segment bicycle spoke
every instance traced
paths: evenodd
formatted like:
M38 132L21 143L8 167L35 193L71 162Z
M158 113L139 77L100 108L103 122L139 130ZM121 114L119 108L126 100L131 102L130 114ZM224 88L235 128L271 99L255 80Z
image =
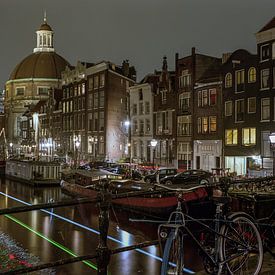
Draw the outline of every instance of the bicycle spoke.
M261 267L263 259L263 252L261 240L260 235L256 227L251 220L244 216L239 215L232 219L232 224L224 226L222 232L225 235L222 238L221 253L221 257L223 261L225 261L229 274L246 274L244 275L253 274L251 275L259 274Z

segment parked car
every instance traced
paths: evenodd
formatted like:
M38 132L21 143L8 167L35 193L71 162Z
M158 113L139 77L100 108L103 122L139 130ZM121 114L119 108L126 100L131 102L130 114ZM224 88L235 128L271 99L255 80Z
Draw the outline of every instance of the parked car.
M210 182L211 181L212 173L202 170L189 170L173 175L167 176L161 179L160 182L162 184L173 184L192 183L205 184Z
M152 183L157 182L157 177L159 177L159 181L163 178L167 176L176 175L177 173L177 169L175 168L159 168L159 169L150 174L149 174L144 177L144 181L147 183Z

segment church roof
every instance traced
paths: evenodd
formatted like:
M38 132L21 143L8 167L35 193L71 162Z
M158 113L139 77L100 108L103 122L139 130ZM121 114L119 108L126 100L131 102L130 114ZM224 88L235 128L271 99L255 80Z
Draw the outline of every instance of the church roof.
M261 32L274 28L275 28L275 17L274 17L261 29L260 30L258 33Z
M40 26L39 30L41 30L52 31L51 27L45 22Z
M70 65L63 57L54 52L37 52L32 54L31 54L22 60L15 68L12 72L10 76L9 80L21 79L30 78L42 78L57 79L61 79L61 73L66 67Z

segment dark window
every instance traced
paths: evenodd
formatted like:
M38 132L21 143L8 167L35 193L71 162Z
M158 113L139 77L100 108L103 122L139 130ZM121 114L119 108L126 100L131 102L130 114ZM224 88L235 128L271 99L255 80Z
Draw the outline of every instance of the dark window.
M200 169L200 156L196 156L196 168L199 169Z
M270 58L270 51L268 43L267 45L265 45L261 46L261 61L266 60Z

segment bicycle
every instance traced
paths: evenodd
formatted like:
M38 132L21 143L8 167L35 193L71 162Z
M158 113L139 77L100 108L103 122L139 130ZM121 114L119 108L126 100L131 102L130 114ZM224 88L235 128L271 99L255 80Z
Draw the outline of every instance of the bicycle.
M259 274L262 266L263 258L263 247L261 237L252 217L244 212L236 212L229 215L224 206L228 204L230 199L229 197L220 197L214 198L216 205L215 217L212 221L213 225L207 223L207 221L193 218L182 211L183 194L203 187L202 185L188 188L178 188L174 189L163 185L157 184L156 186L178 193L178 203L176 211L171 213L167 223L159 225L158 232L160 245L163 252L163 259L161 269L161 275L172 274L182 275L184 271L184 237L188 235L198 248L203 258L204 267L207 273L212 274L246 274L255 275ZM208 238L201 238L194 235L189 227L189 222L199 225L209 234ZM162 249L162 242L165 241L164 249ZM213 187L210 185L204 185L204 187Z

